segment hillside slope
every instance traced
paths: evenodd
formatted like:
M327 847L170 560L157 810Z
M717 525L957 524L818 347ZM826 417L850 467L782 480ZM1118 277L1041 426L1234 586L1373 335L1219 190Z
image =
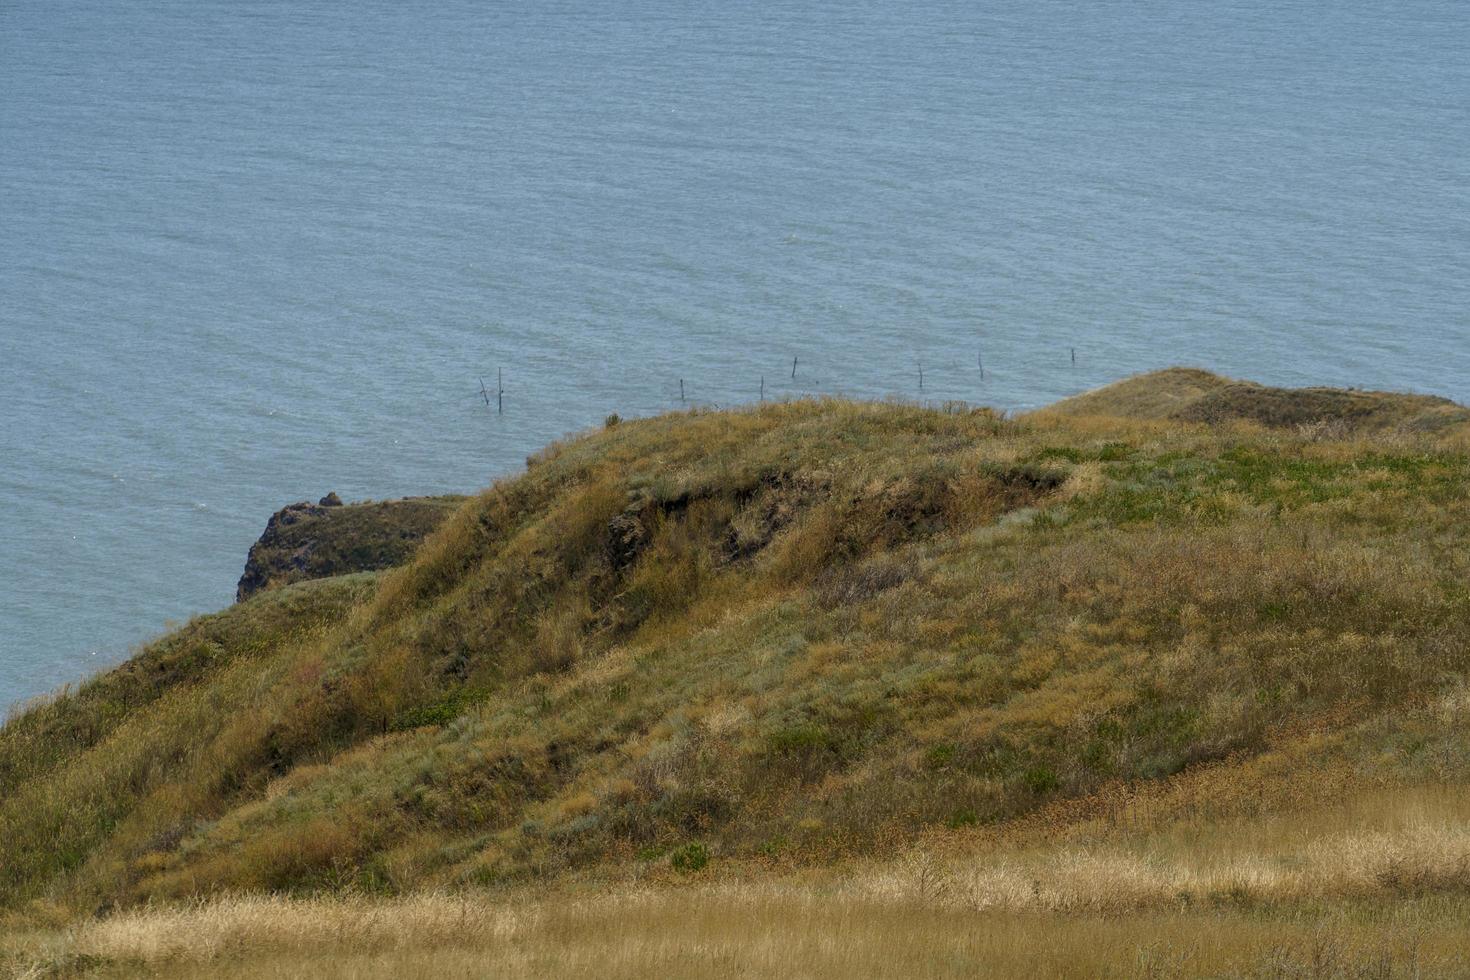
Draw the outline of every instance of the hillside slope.
M636 880L715 865L794 869L887 850L933 831L975 841L1053 837L1095 825L1116 799L1159 785L1153 810L1207 817L1331 803L1349 787L1464 781L1470 771L1465 702L1470 653L1470 508L1465 451L1401 430L1384 442L1230 432L1053 413L1009 421L992 413L814 400L727 412L687 412L621 424L547 449L527 469L461 505L402 569L275 589L160 640L127 665L0 728L0 903L83 909L230 890L401 892L425 887L593 877ZM1148 413L1182 411L1150 395Z

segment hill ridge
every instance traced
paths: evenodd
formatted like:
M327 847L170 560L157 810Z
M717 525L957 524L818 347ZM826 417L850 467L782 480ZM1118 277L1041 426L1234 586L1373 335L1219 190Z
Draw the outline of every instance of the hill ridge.
M1470 409L1438 396L1313 386L1291 389L1235 380L1197 368L1169 368L1125 379L1073 396L1040 411L1058 415L1095 415L1144 420L1169 420L1219 425L1234 422L1252 423L1273 429L1298 428L1315 429L1335 437L1384 432L1432 433L1465 428L1470 421Z

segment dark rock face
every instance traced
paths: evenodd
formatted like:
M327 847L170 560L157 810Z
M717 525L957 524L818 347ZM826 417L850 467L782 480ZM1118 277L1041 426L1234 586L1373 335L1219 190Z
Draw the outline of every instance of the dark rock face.
M624 513L612 519L607 529L606 551L610 565L616 570L624 570L633 564L649 542L651 535L635 513Z
M250 549L244 572L237 586L237 603L261 591L303 580L388 568L407 562L420 543L465 499L457 496L414 498L390 501L344 504L336 493L329 493L316 504L305 501L291 504L272 515L261 537Z
M285 548L286 554L282 555L286 529L322 516L326 507L303 501L289 505L271 516L262 535L250 549L244 571L237 585L236 602L241 601L269 587L276 579L296 573L303 573L308 569L310 555L315 543L308 539L298 546Z

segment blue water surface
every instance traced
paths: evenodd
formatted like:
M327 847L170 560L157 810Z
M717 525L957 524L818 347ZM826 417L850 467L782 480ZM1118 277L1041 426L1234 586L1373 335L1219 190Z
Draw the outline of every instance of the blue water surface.
M0 706L79 678L176 620L229 603L247 548L275 507L334 489L349 498L473 490L520 468L528 451L616 411L628 417L677 407L680 378L690 400L723 405L807 392L966 400L1022 410L1139 370L1185 362L1272 383L1354 385L1470 397L1470 12L1463 0L1230 0L762 1L439 0L0 0ZM476 390L504 370L506 414L488 413Z

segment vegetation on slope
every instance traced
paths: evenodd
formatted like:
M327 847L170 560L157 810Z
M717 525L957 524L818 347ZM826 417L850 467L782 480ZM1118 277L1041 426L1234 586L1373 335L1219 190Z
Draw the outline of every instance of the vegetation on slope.
M347 596L332 579L255 597L223 617L303 616L266 650L232 646L233 628L211 634L224 654L180 683L168 676L105 725L107 697L69 695L0 729L0 759L15 758L0 810L0 893L11 906L84 908L229 890L396 893L429 886L709 875L733 868L788 870L891 851L937 832L978 848L1104 837L1144 806L1152 826L1176 816L1220 821L1336 802L1366 786L1465 781L1469 604L1465 446L1446 433L1374 432L1351 441L1237 423L1208 427L1049 413L1012 421L981 411L816 401L630 421L547 450L521 475L465 503L403 568L339 585L357 601L317 607L298 595ZM1380 893L1457 893L1470 885L1470 866L1450 862L1405 884L1369 873ZM29 762L46 716L85 734L52 761Z
M124 664L78 687L32 705L0 727L0 903L10 904L26 895L25 885L67 876L114 834L120 821L158 803L159 789L168 781L173 792L185 791L186 774L197 774L187 791L199 794L208 783L231 778L211 752L211 739L229 725L232 714L263 689L300 648L318 642L373 590L372 575L353 575L299 585L194 621L153 643ZM202 819L209 811L195 808Z

